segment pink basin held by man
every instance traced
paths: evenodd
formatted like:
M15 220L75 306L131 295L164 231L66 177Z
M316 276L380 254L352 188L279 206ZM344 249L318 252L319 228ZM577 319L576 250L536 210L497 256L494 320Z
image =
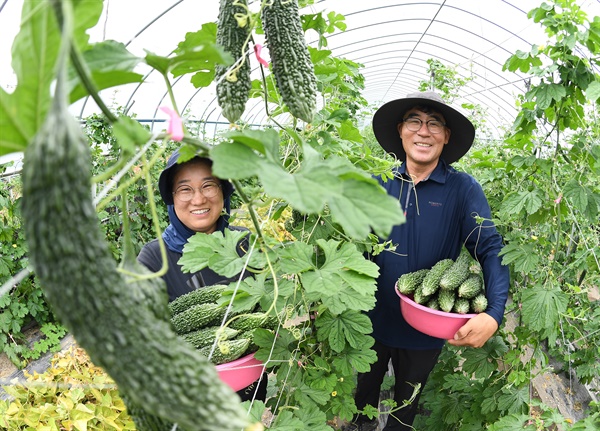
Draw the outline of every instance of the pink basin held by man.
M411 326L419 331L431 336L444 339L453 339L456 332L471 318L476 314L466 314L450 313L432 309L415 302L409 297L399 292L396 286L396 292L400 298L400 308L403 317Z

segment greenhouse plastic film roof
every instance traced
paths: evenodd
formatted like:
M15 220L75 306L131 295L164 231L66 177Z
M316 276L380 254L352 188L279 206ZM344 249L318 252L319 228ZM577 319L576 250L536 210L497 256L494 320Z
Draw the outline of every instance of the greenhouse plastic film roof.
M465 103L482 106L487 114L487 122L491 132L496 137L501 135L501 127L511 124L516 114L514 98L524 91L528 76L501 70L504 63L517 50L529 51L532 44L544 44L546 37L540 26L527 18L527 12L541 4L540 0L457 0L417 2L373 0L366 2L339 0L321 0L303 9L300 13L307 14L335 12L345 17L346 30L327 35L327 47L333 56L345 58L363 65L361 72L365 78L364 97L373 107L418 90L419 83L430 79L427 60L434 59L449 67L454 68L459 76L468 80L453 104L458 107ZM135 0L107 1L98 25L91 31L91 42L112 39L124 43L134 55L144 56L148 50L160 55L168 55L185 37L186 33L199 30L203 23L216 21L219 4L217 0L142 1ZM144 83L105 90L101 95L115 106L126 107L141 120L166 119L159 107L170 103L162 77L148 68ZM207 134L227 125L216 100L214 84L205 88L195 88L185 76L175 80L174 91L179 108L188 117L207 122ZM0 11L0 27L3 33L0 68L0 82L9 91L17 84L10 68L10 43L17 32L23 0L5 0ZM252 124L265 124L268 120L262 99L254 98L249 100L242 120ZM73 112L84 117L99 110L91 100L85 100L73 105ZM591 18L600 12L599 1L583 0L578 3ZM257 59L251 55L252 78L260 78L260 72ZM306 35L308 44L317 47L317 32L310 31ZM250 2L251 11L258 10L260 2ZM263 44L262 35L256 35L255 41Z

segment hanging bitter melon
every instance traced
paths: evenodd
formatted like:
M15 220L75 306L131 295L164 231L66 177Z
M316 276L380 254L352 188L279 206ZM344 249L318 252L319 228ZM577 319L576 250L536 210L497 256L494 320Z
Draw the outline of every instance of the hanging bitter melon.
M100 227L91 195L91 158L89 145L80 128L68 111L66 80L67 43L61 49L60 70L53 103L43 125L27 148L22 176L23 186L22 210L30 260L48 301L58 317L88 354L93 362L104 369L135 404L165 420L178 424L179 429L196 430L201 423L206 429L240 429L247 425L248 421L235 393L221 382L213 365L173 331L167 317L159 318L157 314L168 314L166 288L160 278L126 280L117 267ZM144 275L150 273L139 264L135 270Z
M249 56L247 51L250 33L249 12L246 0L220 0L216 41L230 54L234 57L235 63L231 66L218 65L215 67L217 100L223 114L231 123L235 123L241 116L245 110L251 87Z
M304 37L299 12L297 0L272 0L263 7L261 17L272 64L272 71L275 78L276 84L283 101L292 115L308 123L312 122L316 109L316 78L313 66Z

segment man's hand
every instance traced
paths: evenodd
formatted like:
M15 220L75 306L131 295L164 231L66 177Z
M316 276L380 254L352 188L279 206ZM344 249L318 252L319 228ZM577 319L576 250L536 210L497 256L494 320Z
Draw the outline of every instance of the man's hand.
M488 339L495 333L498 328L498 322L492 317L485 313L479 313L468 321L465 325L460 328L456 333L453 340L449 340L448 343L455 346L465 346L478 348L483 346Z

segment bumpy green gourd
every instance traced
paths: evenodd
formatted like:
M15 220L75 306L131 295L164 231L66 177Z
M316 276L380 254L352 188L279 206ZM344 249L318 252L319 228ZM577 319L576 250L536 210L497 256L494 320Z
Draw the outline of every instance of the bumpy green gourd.
M239 119L245 110L251 87L250 70L248 51L248 46L250 30L250 25L247 19L238 21L235 15L248 17L247 0L220 0L220 4L217 28L217 43L223 46L226 52L232 55L235 61L242 61L232 66L215 65L215 71L217 82L216 89L218 103L222 110L222 115L233 124Z
M204 304L198 304L191 307L190 308L175 315L171 318L171 322L177 334L185 334L195 330L219 323L226 313L226 308L214 303L208 303Z
M423 292L423 286L421 283L415 290L413 295L413 299L416 303L424 305L428 302L431 297L431 295L425 295Z
M172 329L168 320L156 316L168 311L165 285L160 278L127 279L120 273L100 227L91 194L91 163L90 148L80 128L68 111L66 84L66 50L63 45L54 102L42 126L26 150L22 179L23 183L22 212L30 259L45 295L61 323L65 325L94 363L104 369L135 404L167 421L177 423L180 429L195 431L200 423L205 429L238 430L248 424L245 412L233 390L221 382L213 365L195 349L180 339ZM140 264L136 269L140 274L151 274Z
M305 40L300 19L297 0L272 0L264 6L261 17L272 64L272 69L280 95L292 115L308 123L312 122L316 109L316 78Z
M460 314L465 314L469 313L470 309L470 302L468 299L462 298L456 298L456 300L453 307L453 312Z
M438 301L440 309L445 312L451 312L453 309L456 297L455 292L443 289L440 289L438 295Z
M183 336L181 337L196 348L201 348L212 344L217 336L222 340L228 340L237 336L240 332L240 331L227 327L213 326L204 328L181 335Z
M174 424L155 415L148 413L145 409L138 405L126 394L120 390L119 394L127 409L127 413L134 422L135 423L136 431L169 431L173 429Z
M409 295L414 293L415 289L420 285L425 277L429 271L429 269L422 269L401 275L397 281L397 287L399 292L405 295Z
M482 293L481 293L471 300L471 308L474 313L481 313L485 311L487 307L488 303L486 296Z
M246 338L240 338L221 342L218 346L216 346L210 357L210 361L214 364L217 365L233 361L241 357L247 350L250 344L250 340ZM206 357L209 357L212 349L212 345L201 348L198 351Z
M242 315L231 321L228 327L241 331L246 331L258 328L273 329L278 321L277 316L272 314L268 315L264 313L260 312L255 312Z
M473 298L482 291L483 287L483 282L482 277L478 274L470 274L467 278L458 288L457 292L459 297L469 299Z
M226 285L214 285L199 288L176 298L176 299L169 303L169 308L172 315L178 314L190 308L195 305L207 303L215 303L220 298L222 293L227 287Z
M440 281L443 275L447 269L451 267L454 263L452 259L444 259L437 262L431 269L427 274L423 280L422 285L423 295L430 296L436 293L440 286Z
M440 310L439 304L437 296L428 300L427 304L426 302L426 307L430 308L434 310Z
M444 273L439 283L440 287L443 289L453 290L457 288L466 280L470 273L469 268L472 259L470 255L467 251L463 251L456 260Z

